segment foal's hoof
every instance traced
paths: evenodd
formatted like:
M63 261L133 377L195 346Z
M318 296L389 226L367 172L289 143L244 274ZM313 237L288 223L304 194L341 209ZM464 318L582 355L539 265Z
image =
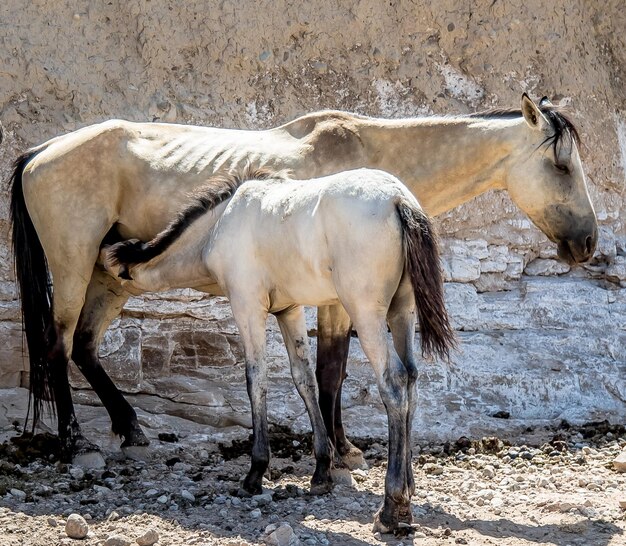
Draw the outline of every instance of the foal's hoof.
M310 494L316 496L327 494L331 492L333 488L333 481L325 481L318 483L311 483L310 490Z
M243 489L251 495L259 495L263 493L262 484L262 480L249 479L247 476L243 483Z
M395 528L397 528L397 522L383 522L381 518L382 510L381 508L375 515L374 517L373 530L372 528L373 533L378 532L382 534L389 534L393 533Z
M398 519L400 525L404 524L410 526L413 522L413 516L410 503L409 505L402 505L398 506Z
M106 464L105 460L102 454L98 451L87 451L77 454L73 457L72 464L80 467L86 469L97 469L104 468Z
M121 445L121 450L125 457L131 460L136 461L145 461L149 459L150 450L147 446L139 445L133 445L125 446Z
M352 445L349 450L345 453L340 455L341 462L350 470L354 470L359 469L366 470L369 468L367 463L364 458L362 451L355 446Z

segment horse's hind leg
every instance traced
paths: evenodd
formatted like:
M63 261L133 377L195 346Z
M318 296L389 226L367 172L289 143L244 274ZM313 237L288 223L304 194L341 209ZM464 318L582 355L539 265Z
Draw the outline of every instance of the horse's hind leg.
M311 481L311 494L320 494L328 492L332 487L332 480L330 472L331 458L331 450L328 436L318 403L318 393L314 374L310 366L310 350L302 305L288 309L276 315L289 356L292 376L297 389L304 402L311 421L314 439L314 449L316 460L316 468Z
M410 495L413 496L415 489L415 484L412 466L412 458L411 437L412 425L417 405L416 383L418 375L418 370L416 362L414 344L416 321L415 304L413 292L409 277L405 274L396 293L393 298L388 314L388 322L396 351L405 367L407 372L408 408L406 427L407 481ZM409 505L400 508L399 519L405 523L412 523L412 514Z
M109 275L96 267L93 272L87 291L85 301L74 337L72 359L83 374L103 403L111 418L113 432L123 438L122 449L148 445L149 443L138 422L136 412L113 383L101 364L98 355L98 348L105 332L111 321L119 315L129 296L119 283Z
M318 308L318 326L316 374L319 390L319 403L329 437L334 445L341 462L350 469L367 468L362 451L352 444L346 437L342 421L341 395L343 382L347 375L346 370L351 332L351 321L345 310L341 304L330 306L322 306Z
M54 327L49 336L48 347L48 358L52 373L52 387L55 401L62 460L92 466L103 466L104 462L98 447L83 436L75 414L68 377L68 365L73 346L73 337L83 304L87 285L85 277L74 274L69 270L61 271L52 264L50 268L54 282L54 302L53 313Z

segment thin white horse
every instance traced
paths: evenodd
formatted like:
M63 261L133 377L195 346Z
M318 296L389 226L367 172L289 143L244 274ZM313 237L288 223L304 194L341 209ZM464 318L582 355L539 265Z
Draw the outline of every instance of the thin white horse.
M148 241L166 227L184 204L187 193L203 184L216 172L238 172L245 164L277 170L290 168L298 179L312 178L359 167L376 167L400 177L430 215L438 215L491 189L503 189L545 234L558 245L560 255L569 262L583 262L592 256L597 240L597 226L578 152L576 128L561 113L543 101L538 107L524 94L520 110L494 111L474 115L387 120L339 112L319 112L306 115L279 127L260 132L114 120L84 128L30 149L15 164L12 188L13 243L30 363L30 381L35 423L46 401L54 402L63 459L70 461L99 449L83 436L73 407L67 372L68 360L72 358L109 411L113 431L123 438L122 447L147 445L135 412L100 364L98 348L107 326L120 312L130 294L96 262L103 243L135 237ZM317 372L322 412L332 441L345 462L353 466L362 462L361 452L346 439L340 413L341 386L344 377L350 337L350 321L341 305L319 307Z
M243 486L253 494L261 491L261 479L269 464L266 404L267 378L265 323L269 312L276 315L289 355L293 379L304 401L312 424L317 465L312 480L312 491L326 491L330 486L331 447L317 400L318 394L314 375L310 366L309 345L302 305L343 305L355 326L364 351L374 369L381 396L387 411L389 427L389 459L383 506L376 517L375 529L387 532L410 519L410 500L415 488L411 466L410 431L416 405L415 394L416 366L414 356L415 308L419 317L423 353L446 357L455 342L444 305L442 278L436 242L431 225L415 198L394 176L381 171L362 169L304 181L267 179L249 181L239 187L229 203L219 203L239 186L239 181L218 178L199 193L197 202L183 212L175 223L150 242L128 241L104 248L104 261L110 271L128 279L134 290L155 291L185 287L200 288L228 296L245 351L247 386L252 408L253 444L251 467ZM389 323L394 345L389 345L386 332Z

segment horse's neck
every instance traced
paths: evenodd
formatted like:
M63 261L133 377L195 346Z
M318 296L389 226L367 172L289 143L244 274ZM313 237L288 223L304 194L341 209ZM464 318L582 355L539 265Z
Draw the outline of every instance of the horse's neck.
M515 141L520 132L520 119L500 120L460 117L456 118L429 118L406 120L367 120L360 123L359 134L371 166L393 173L415 194L426 212L435 215L445 212L491 189L503 189L507 163L515 152Z

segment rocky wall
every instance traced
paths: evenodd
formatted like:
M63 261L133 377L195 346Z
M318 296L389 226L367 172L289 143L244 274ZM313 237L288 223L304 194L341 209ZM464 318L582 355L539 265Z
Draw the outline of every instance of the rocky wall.
M27 382L8 241L8 181L12 160L26 147L86 125L114 117L247 128L267 128L309 111L331 107L384 117L471 112L485 108L518 106L522 91L538 98L543 95L568 106L584 140L581 152L600 226L600 243L593 263L573 270L556 260L556 250L502 192L490 192L436 220L443 240L448 303L463 346L450 364L425 364L420 374L420 407L415 425L420 434L443 437L512 427L516 424L561 419L626 419L626 16L620 2L558 1L548 7L536 0L517 5L510 2L401 1L311 2L174 2L158 1L64 2L44 0L29 3L7 0L0 7L0 117L5 137L0 149L0 386L15 386ZM184 291L157 297L134 298L108 332L101 353L116 382L152 411L174 412L202 422L248 422L238 335L225 302ZM355 435L367 432L367 422L385 425L372 377L355 339L345 397L348 427ZM275 324L269 331L274 390L271 406L275 420L305 423L302 407L289 381L284 353ZM498 410L511 413L509 422L491 418ZM76 387L85 387L77 372L72 375ZM309 312L311 335L316 326Z

